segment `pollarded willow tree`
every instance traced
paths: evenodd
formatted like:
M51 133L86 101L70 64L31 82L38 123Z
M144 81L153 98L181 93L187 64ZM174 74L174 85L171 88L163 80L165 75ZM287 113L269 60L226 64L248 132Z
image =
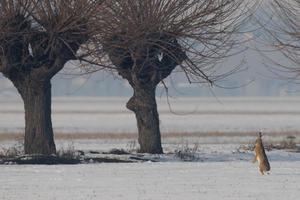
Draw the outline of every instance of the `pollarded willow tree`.
M287 60L281 59L279 60L271 56L267 56L268 60L271 61L272 65L276 65L278 67L271 67L272 71L276 73L280 77L286 78L292 80L299 80L300 76L300 10L300 1L296 0L270 0L265 3L265 15L264 20L259 21L263 27L267 34L265 34L263 39L268 42L267 45L273 50L279 51Z
M183 71L190 82L207 82L211 83L233 72L229 71L221 73L216 72L216 63L226 56L231 49L240 41L232 36L238 33L238 27L249 9L244 1L240 0L108 0L103 3L102 11L97 24L102 28L97 42L98 58L103 64L108 57L114 67L109 66L117 71L120 76L127 80L135 92L127 104L127 108L135 113L138 129L138 139L140 146L140 152L153 153L163 153L156 100L155 95L157 85L172 73L177 66Z
M51 78L62 69L67 62L71 60L77 60L84 56L78 53L80 48L84 48L83 52L87 55L90 54L84 46L96 32L93 20L95 19L95 15L99 13L99 1L89 0L0 0L0 72L12 82L20 94L24 102L25 112L25 154L49 154L56 153L56 149L53 137L53 132L51 118Z

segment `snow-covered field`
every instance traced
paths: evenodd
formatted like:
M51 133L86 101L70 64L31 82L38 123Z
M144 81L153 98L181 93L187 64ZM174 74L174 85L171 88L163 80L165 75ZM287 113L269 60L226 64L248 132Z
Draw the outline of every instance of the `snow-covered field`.
M53 166L41 165L0 165L0 200L139 200L219 200L223 199L234 200L295 200L300 198L300 153L294 153L283 150L278 150L267 152L271 166L271 175L261 176L258 171L257 165L250 162L253 157L253 153L249 151L237 151L238 147L242 144L253 144L255 138L247 133L261 130L269 134L263 138L266 142L279 141L285 138L288 134L295 135L298 142L300 134L300 97L290 98L223 98L218 101L213 98L191 99L173 99L171 103L172 110L175 114L171 112L166 100L160 99L158 103L160 114L162 133L195 133L186 138L183 134L176 137L165 137L162 142L166 154L155 157L162 162L148 162L128 164L107 164L57 165ZM64 133L71 136L77 134L102 134L115 133L119 135L130 133L136 138L136 124L134 115L125 108L127 98L55 98L53 106L53 124L56 133ZM85 151L107 151L113 148L121 148L127 150L137 148L137 144L130 138L84 138L78 139L56 139L57 149L69 147ZM0 98L0 134L19 133L24 129L24 118L22 102L18 99L8 99ZM187 147L193 148L197 144L196 159L192 162L184 162L174 155L175 151ZM16 146L17 141L0 139L0 149ZM226 133L222 137L213 134L202 137L195 137L199 134L212 133L219 132ZM226 136L233 133L237 135Z
M127 164L107 164L57 165L53 166L41 165L0 165L0 200L96 200L100 199L107 200L186 200L197 200L201 199L216 200L224 199L233 200L254 200L258 199L287 200L295 200L299 198L300 192L300 153L294 153L276 150L267 153L271 166L271 174L263 176L258 172L257 165L250 162L253 157L252 151L236 151L238 145L225 144L219 145L204 144L199 146L197 158L194 162L183 162L171 154L148 156L159 158L161 162L150 162ZM173 146L164 146L170 150Z
M269 200L295 200L299 199L300 193L300 161L292 162L272 162L272 171L270 175L262 176L258 173L257 169L253 164L248 162L235 161L233 162L206 162L184 163L173 163L169 162L163 163L114 164L96 164L69 166L0 166L0 200L7 200L110 200L197 200L201 199L214 200L228 199L229 200L259 200L264 199Z

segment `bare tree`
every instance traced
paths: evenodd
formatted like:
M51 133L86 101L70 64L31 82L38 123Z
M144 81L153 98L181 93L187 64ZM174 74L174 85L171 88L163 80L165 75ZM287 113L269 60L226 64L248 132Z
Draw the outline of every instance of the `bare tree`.
M300 76L300 67L299 69L300 61L300 1L296 0L270 0L264 3L264 17L260 18L259 22L266 32L263 38L267 43L268 48L264 51L262 51L266 58L277 67L271 67L268 63L267 65L270 69L280 77L286 78L292 80L299 80ZM284 56L287 60L278 59L268 55L270 51L274 51L274 50L281 53L280 57Z
M135 92L127 104L127 108L135 113L139 136L140 152L155 153L162 153L161 138L156 100L155 95L157 85L172 73L177 66L184 72L190 83L200 83L207 82L211 84L235 71L217 72L216 64L223 58L227 56L229 51L239 43L238 39L231 37L238 32L238 26L249 9L243 0L112 0L108 0L103 3L102 11L98 21L98 26L102 27L101 32L98 36L97 51L98 62L105 63L106 59L110 60L113 66L108 66L111 70L116 70L122 77L128 81Z
M0 71L9 79L10 79L20 94L24 102L25 112L25 154L51 154L56 152L56 149L53 137L53 132L51 118L51 78L62 69L67 62L71 60L77 60L84 55L79 55L78 50L83 47L92 36L95 31L92 24L95 14L99 12L99 1L87 0L0 0ZM87 49L81 51L88 55Z

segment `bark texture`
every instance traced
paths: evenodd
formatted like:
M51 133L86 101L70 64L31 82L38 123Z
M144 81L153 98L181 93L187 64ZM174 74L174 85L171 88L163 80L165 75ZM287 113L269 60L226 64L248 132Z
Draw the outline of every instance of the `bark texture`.
M24 102L25 114L25 137L24 148L26 154L43 154L48 155L56 153L56 149L54 140L51 117L51 84L49 79L40 80L28 76L21 80L13 80L13 82L16 86Z
M143 153L161 154L163 151L161 144L161 136L159 124L159 115L157 110L157 106L155 96L155 88L143 87L134 87L134 94L132 98L128 101L127 106L128 109L134 112L136 117L138 130L138 141L140 145L140 152Z
M60 71L63 67L66 61L59 59L55 59L57 60L51 64L53 65L42 65L36 68L32 65L28 65L25 69L24 66L13 67L8 70L9 73L4 73L5 76L12 81L12 82L17 89L22 98L24 104L25 114L25 133L24 150L25 154L41 154L48 155L56 153L56 149L54 141L54 136L52 127L51 112L51 79L56 72Z
M13 51L1 59L6 64L2 66L5 70L1 71L7 78L11 80L21 96L24 104L25 114L25 133L24 150L25 154L42 154L46 155L55 154L56 150L53 133L51 117L51 79L57 72L61 70L67 61L68 59L57 57L49 62L38 62L33 60L36 59L32 57L29 62L22 63L21 61L17 62L22 56L16 56L22 49L23 48L8 48ZM17 52L14 53L13 49ZM24 54L28 56L28 53Z
M136 48L134 53L130 53L129 49L119 48L125 45L120 44L123 40L119 37L115 37L104 46L109 55L111 61L117 68L118 74L128 81L135 92L127 104L127 108L134 112L136 117L138 130L138 140L140 147L140 152L144 153L159 154L163 153L161 142L161 135L159 123L159 117L155 95L156 87L162 80L170 75L177 65L181 64L186 57L186 55L182 50L176 39L160 34L153 34L153 37L161 37L157 39L162 41L160 45L158 46L149 45L141 48ZM160 54L162 58L158 58Z
M25 154L42 154L46 155L55 154L56 150L52 125L51 114L51 79L56 73L62 69L67 61L67 59L56 58L56 60L47 65L31 65L24 65L10 68L7 73L3 73L7 78L11 80L21 96L24 104L25 114L25 135L24 148Z

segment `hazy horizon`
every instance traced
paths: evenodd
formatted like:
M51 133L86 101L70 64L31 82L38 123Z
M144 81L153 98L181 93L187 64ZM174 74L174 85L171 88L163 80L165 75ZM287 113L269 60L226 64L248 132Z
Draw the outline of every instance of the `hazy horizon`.
M210 87L206 84L189 84L183 73L174 73L164 81L169 89L169 95L176 97L212 97L216 96L220 97L253 96L300 96L300 89L298 84L293 83L286 79L280 80L279 78L275 78L275 74L271 73L264 65L264 57L252 50L248 50L240 54L229 58L223 65L236 66L242 62L244 63L243 67L244 71L242 71L216 83L219 86ZM72 75L67 66L62 72L55 76L52 82L53 87L52 90L53 96L79 96L126 97L132 95L132 90L127 81L121 78L117 75L102 71L87 75L82 76ZM0 96L18 96L17 92L11 82L0 74ZM162 84L160 84L157 91L157 96L166 95L165 89Z

